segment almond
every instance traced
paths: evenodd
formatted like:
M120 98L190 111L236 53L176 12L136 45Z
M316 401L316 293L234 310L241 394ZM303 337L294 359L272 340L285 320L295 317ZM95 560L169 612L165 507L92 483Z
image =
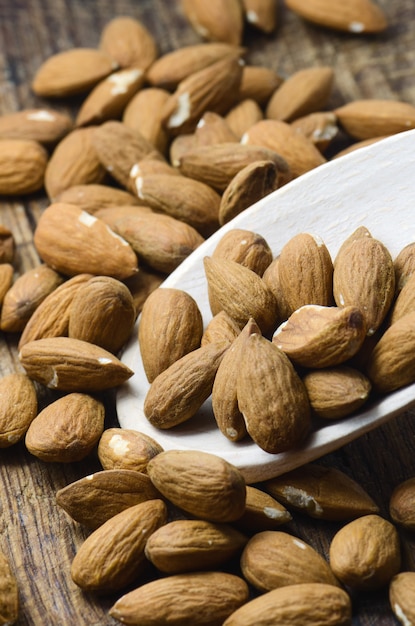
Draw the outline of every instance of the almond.
M223 258L234 261L250 269L261 276L272 261L272 250L264 237L256 232L243 229L235 228L230 230L222 236L212 253L212 258L217 259Z
M0 613L3 624L14 624L17 620L19 616L19 588L18 583L9 561L5 554L0 553Z
M370 0L355 0L346 4L340 0L287 0L287 7L305 19L311 22L325 27L356 34L367 33L375 33L384 31L387 27L387 21L384 13L380 7L375 4Z
M137 256L129 244L107 226L104 222L73 205L61 203L52 203L42 214L38 222L34 235L34 243L40 256L50 267L67 276L85 273L100 275L106 275L122 280L137 272Z
M297 118L291 122L291 126L298 132L302 133L323 153L331 144L334 138L338 135L339 131L337 120L337 116L331 111L320 111L307 114ZM335 156L339 156L338 152Z
M371 514L359 518L350 522L337 531L332 540L329 553L330 565L337 578L344 584L353 589L362 590L372 590L381 588L390 582L393 577L400 571L401 561L399 534L393 524L376 514Z
M107 428L102 434L99 443L97 453L102 466L105 470L118 469L127 469L146 474L148 462L155 456L164 450L162 446L151 437L141 432L129 429L122 428Z
M30 453L45 462L57 462L61 463L76 462L85 458L90 453L97 443L104 429L105 408L101 402L86 394L78 393L69 393L46 406L31 422L25 436L25 444Z
M103 182L105 175L105 170L98 158L92 143L94 128L78 128L70 132L61 140L52 153L45 171L45 187L48 197L52 202L61 193L73 185L96 184Z
M306 583L321 583L337 586L338 582L333 574L327 561L310 545L306 543L296 536L280 531L264 531L255 534L248 542L243 551L241 558L241 569L246 580L262 593L274 589L290 585Z
M37 414L38 404L36 389L32 381L24 373L13 373L3 376L0 380L0 448L8 447L16 443L23 438L30 424Z
M308 463L301 467L269 480L262 484L263 489L290 509L297 510L306 514L313 518L336 521L349 520L364 515L378 512L378 508L374 501L359 484L343 472L333 467L327 467L314 463Z
M161 453L152 459L147 466L148 474L156 488L171 502L194 517L208 521L222 523L232 522L240 518L244 512L246 499L246 486L242 473L234 466L225 460L211 453L189 450L169 450Z
M334 307L329 307L317 305L304 305L292 313L289 318L276 329L272 339L273 343L281 350L295 363L303 367L314 368L332 367L343 363L355 355L361 347L366 335L366 326L361 310L354 306Z
M415 271L415 242L411 242L402 248L396 256L394 260L395 280L395 295L400 292L403 287L410 277Z
M137 92L124 109L122 120L127 127L137 131L146 139L158 150L163 154L165 153L168 145L168 135L165 129L162 125L162 110L170 94L167 90L154 87L148 87Z
M251 334L244 343L237 380L237 396L239 409L243 415L247 431L255 443L262 449L272 454L283 452L301 443L309 432L310 424L310 406L304 385L287 357L270 341L258 334Z
M148 476L134 470L124 469L110 469L98 471L66 485L56 492L56 503L75 521L93 530L100 526L115 515L130 507L149 500L157 499L159 495L158 491L154 488Z
M56 53L43 62L38 69L32 81L32 89L37 96L59 98L82 94L89 91L101 80L117 68L117 62L104 52L93 48L71 48L71 49Z
M125 280L125 283L128 287L133 297L134 303L136 310L137 317L141 311L145 301L152 291L160 286L167 276L150 268L142 267L140 272Z
M389 599L392 610L398 620L403 624L409 624L413 622L415 618L415 597L414 592L415 572L405 572L407 571L396 574L393 578L389 587Z
M250 127L264 117L264 115L258 103L254 99L246 98L232 108L225 117L225 119L228 125L237 138L239 140Z
M140 626L158 626L168 620L172 626L192 626L196 623L201 625L221 626L227 617L246 602L249 596L248 586L242 578L232 574L221 572L199 572L193 573L178 574L152 581L133 590L118 599L109 612L110 616L126 624L140 624Z
M81 340L64 337L56 337L35 340L24 344L19 353L20 362L29 377L41 383L50 388L71 392L84 391L93 392L114 387L121 384L131 377L133 372L113 355L102 348Z
M160 288L153 291L149 296L143 306L138 329L138 337L141 356L146 376L150 383L163 371L180 358L199 347L203 331L203 322L201 313L195 299L183 290L171 288Z
M147 393L144 403L144 414L152 425L161 429L169 429L192 418L211 394L214 379L220 362L227 347L209 344L192 351L180 358L159 374L153 381Z
M7 139L32 140L48 147L54 145L73 129L73 123L71 118L66 114L50 108L34 108L32 109L24 109L4 114L0 116L0 139Z
M251 485L247 485L246 490L246 506L245 511L241 518L236 523L237 527L245 531L256 533L267 530L274 530L281 525L290 521L292 517L289 511L280 503L267 493L262 490Z
M364 100L356 100L346 104L334 110L340 124L348 134L356 139L361 140L389 135L408 130L415 127L415 107L409 103L403 102L396 100L381 100L375 98Z
M3 300L0 319L0 327L2 331L9 332L18 332L22 331L33 313L43 300L59 286L64 280L62 276L48 266L44 264L28 270L19 276L7 292Z
M414 286L415 284L415 274L411 274L411 275L400 290L396 298L393 302L389 313L388 320L389 324L393 324L405 315L414 311L415 311ZM396 287L395 292L396 294Z
M224 622L223 626L250 626L254 623L258 626L266 626L270 623L292 626L305 623L309 626L350 626L352 614L351 600L347 593L338 587L321 583L303 583L275 589L251 600L236 611Z
M136 18L121 15L113 18L106 24L101 33L99 44L100 49L110 56L122 68L137 68L144 71L154 62L158 55L157 44L153 36L144 24Z
M99 210L105 209L107 207L119 207L125 205L132 205L139 204L138 199L133 195L122 189L102 184L92 184L87 184L75 185L64 190L57 196L56 201L65 204L74 204L88 213L94 214Z
M212 343L227 345L231 344L234 339L238 336L241 330L234 320L224 311L220 311L219 313L212 317L210 321L207 324L204 330L201 341L201 346L203 346Z
M214 0L207 5L203 0L181 0L181 7L186 17L196 32L206 40L223 42L238 46L241 43L243 31L243 15L242 8L238 0Z
M237 142L238 139L230 128L224 117L216 113L207 110L200 119L195 129L194 134L196 145L213 145L218 143Z
M45 172L48 164L48 154L46 150L39 142L26 139L0 139L0 195L5 195L12 196L29 194L38 191L43 187L44 183Z
M0 264L12 264L14 260L16 251L16 244L14 236L11 230L7 227L1 224L0 225Z
M114 354L118 353L130 337L135 323L136 313L133 297L125 284L118 280L107 276L98 276L90 279L78 290L72 301L69 317L68 336L90 342L103 348Z
M239 92L239 101L250 99L254 100L259 106L264 107L267 103L272 95L278 87L282 84L284 79L272 69L261 65L250 65L248 64L243 66L242 77Z
M230 560L234 556L238 555L247 542L248 538L228 524L218 524L202 520L175 520L163 526L153 533L146 543L145 552L147 558L162 572L169 574L175 574L216 568Z
M274 32L277 26L277 0L242 0L245 18L248 22L260 30L266 33L270 33Z
M101 593L111 592L125 588L135 580L146 568L144 549L147 539L155 530L166 522L166 506L161 500L156 499L143 502L132 506L112 517L91 533L81 546L73 559L71 567L71 575L74 582L83 590Z
M389 511L393 522L404 528L411 530L415 530L415 478L409 478L398 484L394 489L391 495L389 503Z
M287 320L291 313L291 308L286 299L284 291L281 284L279 273L279 264L280 260L279 257L275 257L265 270L262 277L268 289L272 292L277 303L277 307L280 314L280 319L284 321Z
M321 66L322 67L312 67L299 70L286 79L275 91L268 102L266 110L266 117L272 119L280 120L290 122L304 115L312 113L325 108L331 95L334 78L333 68Z
M10 263L0 263L0 307L2 304L5 296L11 287L13 283L14 273L14 266Z

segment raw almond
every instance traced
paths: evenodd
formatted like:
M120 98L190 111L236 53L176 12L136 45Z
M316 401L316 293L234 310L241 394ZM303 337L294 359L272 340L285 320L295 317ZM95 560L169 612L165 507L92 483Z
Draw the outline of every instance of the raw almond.
M194 134L196 145L213 145L218 143L237 142L238 139L230 128L224 117L216 113L210 111L206 111L199 121L194 132Z
M28 376L50 388L71 392L83 391L92 392L115 387L129 379L133 373L130 369L112 354L102 348L81 340L64 337L54 337L35 340L24 344L19 353L19 359Z
M135 195L131 194L124 190L108 185L91 183L83 185L75 185L64 190L57 196L56 201L68 204L74 204L88 213L92 214L107 207L119 207L125 205L130 205L140 204Z
M45 462L57 462L61 463L76 462L85 458L90 453L97 443L104 429L105 408L102 403L91 396L81 393L70 393L48 404L31 422L25 436L25 444L30 453Z
M393 134L407 130L415 127L415 108L412 104L395 100L381 100L374 98L365 100L355 100L339 107L334 110L340 124L349 135L359 140L361 140Z
M98 471L68 484L56 492L56 503L75 521L90 529L94 530L115 515L130 507L146 501L159 498L159 494L152 484L148 476L137 471L126 469L111 469Z
M153 144L155 148L163 154L165 153L168 145L168 135L165 129L162 125L162 111L165 103L170 96L170 93L164 89L153 87L148 87L137 92L124 109L122 120L127 127L137 131L144 137Z
M355 355L361 347L366 335L366 325L361 310L355 306L329 307L318 305L304 305L292 313L289 318L276 329L272 339L273 343L280 349L296 364L309 368L317 368L330 367L342 364Z
M15 256L16 248L16 244L14 236L11 230L6 226L0 223L0 264L12 264L14 260Z
M389 511L393 522L404 528L411 530L415 530L415 478L409 478L398 484L394 489L391 495L389 503Z
M135 323L136 313L133 297L125 284L118 280L107 276L97 276L92 278L78 290L72 302L69 317L68 336L90 342L103 348L114 354L118 353L130 337Z
M46 150L39 142L27 139L0 139L0 195L5 195L12 196L29 194L38 191L43 187L44 183L45 172L48 164L48 154Z
M105 26L101 33L99 44L100 49L110 56L122 68L137 68L144 71L154 62L158 54L157 44L153 36L144 24L138 19L128 16L117 16L110 20Z
M250 65L248 64L243 67L241 83L239 89L239 101L250 99L254 100L260 107L264 107L267 103L272 95L278 87L282 84L284 79L272 69L261 65Z
M350 522L341 528L334 536L331 543L329 553L330 566L338 579L344 584L353 589L362 590L372 590L381 588L389 583L393 577L400 571L401 564L400 543L398 532L393 524L376 514L371 514L359 518Z
M58 144L52 153L45 171L45 187L48 197L52 201L65 190L75 185L96 184L103 182L106 172L97 155L92 143L94 128L77 128L66 135Z
M169 429L192 418L211 394L214 378L227 346L209 344L192 351L178 359L156 377L151 384L144 401L144 414L152 425L161 429Z
M241 532L226 524L219 524L202 520L175 520L163 526L153 533L146 543L145 552L147 558L162 572L169 574L177 574L185 572L198 571L216 568L240 553L248 540Z
M246 490L246 506L245 511L241 518L236 523L237 527L244 531L257 533L268 530L274 530L281 525L290 521L292 517L289 511L281 504L270 495L262 490L251 485L247 485Z
M248 434L259 447L269 453L276 454L292 448L304 440L310 429L310 405L304 385L287 357L275 344L258 334L251 334L244 343L237 380L237 396L239 409L243 415Z
M211 343L229 345L239 334L241 330L234 320L224 311L221 311L210 319L204 330L201 341L201 346Z
M150 383L163 371L180 358L199 347L203 331L203 322L201 313L195 299L183 290L171 288L160 288L153 291L147 299L143 307L138 328L138 337L141 356L146 376Z
M158 499L143 502L130 507L112 517L90 534L80 547L72 562L71 569L71 575L74 582L83 590L101 593L111 592L125 588L135 580L146 568L144 549L147 539L155 530L166 522L167 513L165 504Z
M0 379L0 448L5 448L13 445L23 438L30 424L37 414L38 404L36 389L33 382L23 373L12 373L6 375Z
M159 579L143 585L122 596L110 609L109 615L126 624L140 624L140 626L158 626L169 621L172 626L191 626L195 624L209 626L221 626L227 617L246 602L249 596L248 586L242 578L232 574L221 572L199 572L195 573L178 574Z
M98 457L102 466L105 470L118 469L127 469L146 474L148 462L155 456L164 450L162 446L150 436L135 430L124 428L114 428L106 428L100 439L97 451Z
M285 293L282 287L279 274L279 265L280 259L276 256L265 270L262 277L269 290L272 292L277 303L277 307L280 314L280 318L283 322L291 315L291 308L285 296Z
M290 509L297 510L306 514L313 518L337 521L349 520L364 515L378 512L378 508L374 501L359 484L337 468L327 467L314 463L310 463L262 483L262 488Z
M264 117L262 110L258 103L254 99L246 98L237 104L229 111L225 117L227 123L237 138L239 140L250 127Z
M264 237L256 232L243 229L235 228L230 230L222 236L212 253L212 258L216 259L223 258L234 261L252 270L260 276L262 276L266 268L272 261L272 250Z
M67 276L87 273L99 275L106 275L122 280L136 273L138 268L137 256L129 244L112 230L101 220L73 205L62 203L52 203L40 216L34 235L34 243L38 253L45 263L57 271Z
M54 145L73 129L73 123L71 118L66 114L50 108L35 108L31 109L24 109L9 113L5 113L0 116L0 139L9 139L32 140L48 147Z
M277 26L277 0L243 0L242 4L243 6L245 18L248 22L260 30L266 33L270 33L274 32Z
M125 283L129 288L133 298L136 310L137 317L141 311L145 301L152 291L160 286L160 285L167 277L166 275L149 268L142 267L140 272L125 280Z
M389 587L389 599L392 610L395 616L403 625L413 623L415 619L415 595L414 591L415 587L415 572L405 571L406 572L401 572L394 576Z
M405 315L411 312L415 311L414 286L415 286L415 274L412 274L406 281L402 288L400 290L395 300L393 301L388 319L389 324L392 324L397 321ZM396 294L396 287L395 292Z
M222 458L210 453L190 450L169 450L161 453L152 459L147 466L148 474L156 488L173 504L195 517L209 521L223 523L232 522L240 518L245 510L246 496L246 487L244 478L240 470Z
M339 132L337 117L332 111L323 111L321 112L314 112L301 117L296 118L290 125L298 132L303 133L323 153L330 145ZM340 156L338 152L336 156Z
M243 14L241 5L238 0L214 0L208 4L200 0L181 0L181 7L184 14L196 32L204 39L212 41L224 42L234 45L238 45L241 43L243 31Z
M411 274L415 272L415 242L411 242L402 248L396 256L394 260L395 280L395 294L399 293L411 275Z
M270 591L248 602L235 612L224 622L223 626L267 626L271 623L276 624L283 624L287 626L296 626L305 623L309 626L345 626L351 625L352 610L350 597L347 593L338 587L321 583L305 583L301 584L290 585Z
M346 4L340 0L287 0L287 7L305 19L309 21L325 27L356 34L367 33L375 33L384 31L387 27L387 21L384 13L380 7L375 4L370 0L355 0Z
M262 593L274 589L290 585L306 583L322 583L336 586L338 583L327 561L310 545L304 542L298 537L282 531L264 531L255 534L248 542L243 551L241 558L241 569L246 580Z
M331 95L334 78L334 72L331 67L319 66L298 70L289 77L277 88L267 104L266 113L267 118L290 122L297 118L317 111L325 108Z
M82 94L89 91L101 80L116 69L118 65L114 59L104 52L93 48L71 48L51 56L40 65L32 81L32 89L37 96L59 98Z
M48 266L44 264L28 270L19 276L7 292L3 300L0 319L0 327L2 331L9 332L18 332L22 331L31 316L44 299L58 287L64 280L62 276Z
M14 266L10 263L0 263L0 307L2 304L5 296L11 287L13 283L14 273Z
M254 319L264 334L271 332L278 323L278 317L277 304L272 293L266 286L261 277L253 271L237 262L222 258L215 258L213 256L204 258L204 266L207 280L209 304L213 315L217 315L223 309L242 329L250 318Z
M16 623L19 616L19 588L18 583L9 561L5 554L0 553L0 612L1 620L4 625Z

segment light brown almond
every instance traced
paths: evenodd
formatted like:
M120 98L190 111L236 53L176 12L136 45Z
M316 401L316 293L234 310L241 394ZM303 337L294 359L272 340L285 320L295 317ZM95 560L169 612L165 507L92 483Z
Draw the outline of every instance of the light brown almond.
M411 274L399 292L396 298L392 303L388 320L389 324L393 324L406 314L415 311L415 298L414 294L415 278L415 274Z
M277 4L277 0L243 0L242 4L246 21L265 33L270 33L274 32L277 26L277 12L278 8Z
M232 108L225 117L226 121L238 140L240 140L244 133L254 124L260 120L263 119L264 115L260 106L254 99L246 98Z
M244 514L236 523L237 527L250 533L256 533L268 530L274 530L281 525L290 521L292 517L289 511L280 503L267 493L260 489L251 485L247 485L246 490L246 506Z
M239 334L241 330L234 320L224 311L220 311L219 313L212 317L210 321L207 324L202 336L201 342L201 346L211 343L229 345Z
M0 224L0 264L12 264L15 258L16 248L16 244L15 239L13 233L6 225Z
M9 139L32 140L48 147L54 145L73 129L73 122L70 116L59 111L47 107L43 108L24 109L4 114L0 116L0 139Z
M37 394L36 389L32 381L23 373L12 373L4 375L0 380L0 448L5 448L15 444L23 438L30 424L37 414L38 406Z
M393 522L404 528L411 530L415 530L415 478L412 477L405 480L400 483L394 488L389 501L389 511Z
M346 4L340 0L287 0L287 7L305 19L313 23L329 28L356 34L383 32L387 27L387 22L386 17L382 9L371 0L354 0Z
M356 139L361 140L389 135L408 130L415 127L415 108L412 104L396 100L381 100L374 98L363 100L355 100L335 109L334 111L342 128L352 137Z
M409 571L404 571L395 575L390 583L389 590L389 599L392 610L395 616L403 625L413 623L415 619L415 595L414 590L415 576L415 572Z
M103 432L99 442L97 453L102 466L105 470L118 469L127 469L146 474L148 462L155 456L164 450L162 446L150 436L142 432L130 429L112 427L114 428L108 428Z
M396 256L394 260L395 280L395 295L399 293L414 271L415 273L415 242L411 242L403 247Z
M66 189L57 195L56 201L68 204L74 204L88 213L94 214L98 211L110 207L119 207L125 205L132 205L139 204L137 197L122 189L107 185L101 184L75 185Z
M181 0L181 7L184 14L196 32L205 40L229 43L233 45L238 45L241 43L243 31L243 14L241 5L238 0L214 0L208 4L200 0Z
M222 236L212 253L212 258L216 259L223 258L234 261L248 268L262 276L266 268L272 261L272 250L264 237L255 232L243 229L235 228L230 230Z
M0 139L0 195L5 195L12 196L29 194L41 190L44 185L44 178L48 163L48 154L46 150L39 142L27 139Z
M195 129L194 134L196 145L213 145L218 143L237 142L238 139L230 128L224 117L216 113L207 110L200 119Z
M127 127L137 131L144 137L153 144L155 148L163 154L165 153L168 145L168 135L165 129L162 125L162 110L170 94L167 90L155 87L148 87L137 92L128 103L122 115L122 121Z
M158 47L154 37L145 25L139 20L130 16L121 15L113 18L107 22L101 33L99 44L99 48L116 61L119 67L124 68L137 68L144 71L154 62L158 54Z
M0 263L0 307L2 304L5 296L11 287L13 283L14 273L14 266L10 263Z
M239 89L239 102L248 99L253 99L261 108L265 106L276 89L282 84L284 79L273 69L259 65L251 65L247 64L243 67L241 83Z
M292 127L298 132L302 133L311 140L314 145L323 153L328 148L339 133L339 128L337 122L337 116L331 111L317 111L298 118L291 122Z

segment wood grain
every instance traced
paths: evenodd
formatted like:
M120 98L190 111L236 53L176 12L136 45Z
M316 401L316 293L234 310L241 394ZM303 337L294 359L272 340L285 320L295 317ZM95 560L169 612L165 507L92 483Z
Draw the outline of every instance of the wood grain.
M21 608L18 626L92 626L116 624L108 615L108 609L116 598L94 596L82 593L70 579L69 571L71 560L87 532L71 521L55 504L55 494L57 489L100 468L95 453L86 461L70 465L41 463L27 452L22 443L0 452L0 472L2 483L0 495L0 546L9 557L19 583ZM329 106L335 107L357 98L395 98L415 103L415 48L412 43L415 24L415 6L412 0L376 0L386 13L391 27L382 35L364 37L331 32L306 23L284 8L281 0L279 10L279 29L272 37L248 28L244 37L249 63L269 66L285 77L299 69L318 64L332 65L337 79ZM32 94L30 84L36 70L50 54L76 46L96 46L103 26L116 15L129 15L141 19L158 41L160 54L182 46L201 41L183 18L178 0L33 0L0 0L0 114L24 108L51 104ZM336 452L323 458L322 463L334 465L361 483L378 503L384 516L388 517L388 501L394 485L415 474L415 413L406 413ZM17 244L16 273L20 273L40 262L32 243L32 235L37 219L48 202L42 193L23 199L3 198L0 204L0 222L12 230ZM398 624L391 612L386 591L357 596L354 600L353 626L384 626ZM287 529L303 538L327 556L330 540L337 528L335 524L318 523L296 515ZM17 337L2 335L0 339L0 375L20 369L16 348ZM415 536L401 532L405 569L415 569ZM107 425L117 425L113 397L109 393ZM75 115L77 107L59 101L52 104L59 110Z

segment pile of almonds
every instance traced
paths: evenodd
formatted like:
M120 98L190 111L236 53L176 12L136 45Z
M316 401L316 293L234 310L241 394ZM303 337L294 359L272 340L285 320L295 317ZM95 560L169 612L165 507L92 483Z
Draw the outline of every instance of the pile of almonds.
M240 472L217 456L165 450L141 432L105 428L105 392L127 381L133 373L117 356L133 331L138 314L147 312L157 298L171 295L157 287L205 238L254 202L298 176L326 162L328 148L336 157L335 140L341 132L350 138L351 148L415 127L415 107L402 101L362 100L327 110L335 77L330 67L307 67L284 79L270 68L250 65L242 41L244 20L269 33L276 29L276 2L264 0L182 1L183 14L206 41L159 56L157 42L140 21L129 17L114 18L103 30L98 47L67 50L45 60L32 80L32 90L40 98L63 102L75 95L84 99L74 119L52 107L18 111L0 116L0 195L19 197L45 190L49 202L35 228L34 243L42 264L16 277L14 264L16 247L12 231L0 226L0 330L17 334L21 371L0 379L0 447L9 447L23 440L29 452L45 462L78 462L97 449L102 470L57 492L57 502L72 518L92 531L73 561L71 576L80 589L103 593L141 586L119 598L109 613L129 624L265 624L271 616L275 623L350 624L352 607L349 592L389 586L391 607L398 619L413 620L413 572L402 572L396 526L380 517L378 507L361 488L336 470L311 465L256 487L246 485ZM392 315L411 315L410 291L403 302L403 283L412 271L413 250L391 263L381 243L362 230L352 241L375 247L383 257L368 273L376 276L376 299L363 301L374 317L368 320L355 300L349 306L345 288L352 280L326 257L325 273L342 276L341 284L327 289L324 302L315 303L313 289L327 281L305 282L298 265L292 274L296 247L305 246L313 262L325 251L312 237L301 233L284 267L263 242L260 270L218 253L205 261L214 324L203 330L196 306L182 293L173 295L174 311L182 313L180 341L163 351L171 363L157 364L151 376L155 380L183 357L183 349L203 367L210 358L210 377L204 374L195 399L185 398L186 419L194 414L202 397L214 390L215 417L223 434L235 442L247 434L271 453L292 447L308 433L311 411L328 420L346 416L367 400L372 384L381 394L413 380L411 355L402 352L409 328ZM231 371L250 342L253 346L240 378L252 376L252 355L262 364L278 355L284 370L281 384L301 418L292 433L265 432L249 406L265 399L225 395L219 372ZM286 0L287 7L309 21L348 32L380 32L387 27L385 16L371 1ZM291 510L344 524L332 540L329 561L293 534L274 530L292 519ZM343 362L369 352L363 350L387 325L398 333L386 331L360 376L352 375L353 400L341 389L346 408L319 394L325 384L317 377L335 367L336 385ZM317 357L323 339L334 337L325 312L341 312L335 323L344 330L349 348L335 364L303 362L304 353ZM8 560L0 555L0 602L2 619L12 624L18 618L18 585ZM398 486L389 504L393 524L414 531L414 483L410 480ZM255 284L256 309L235 318L225 306L233 282L238 292L243 284ZM290 301L290 280L284 284L284 270L311 288L302 302ZM290 337L295 354L284 344L298 313L311 334ZM162 428L171 426L148 395L149 418ZM56 390L60 395L40 411L38 398L43 388ZM156 387L154 402L159 402L163 391ZM153 349L151 368L161 354ZM311 369L301 379L297 367Z

